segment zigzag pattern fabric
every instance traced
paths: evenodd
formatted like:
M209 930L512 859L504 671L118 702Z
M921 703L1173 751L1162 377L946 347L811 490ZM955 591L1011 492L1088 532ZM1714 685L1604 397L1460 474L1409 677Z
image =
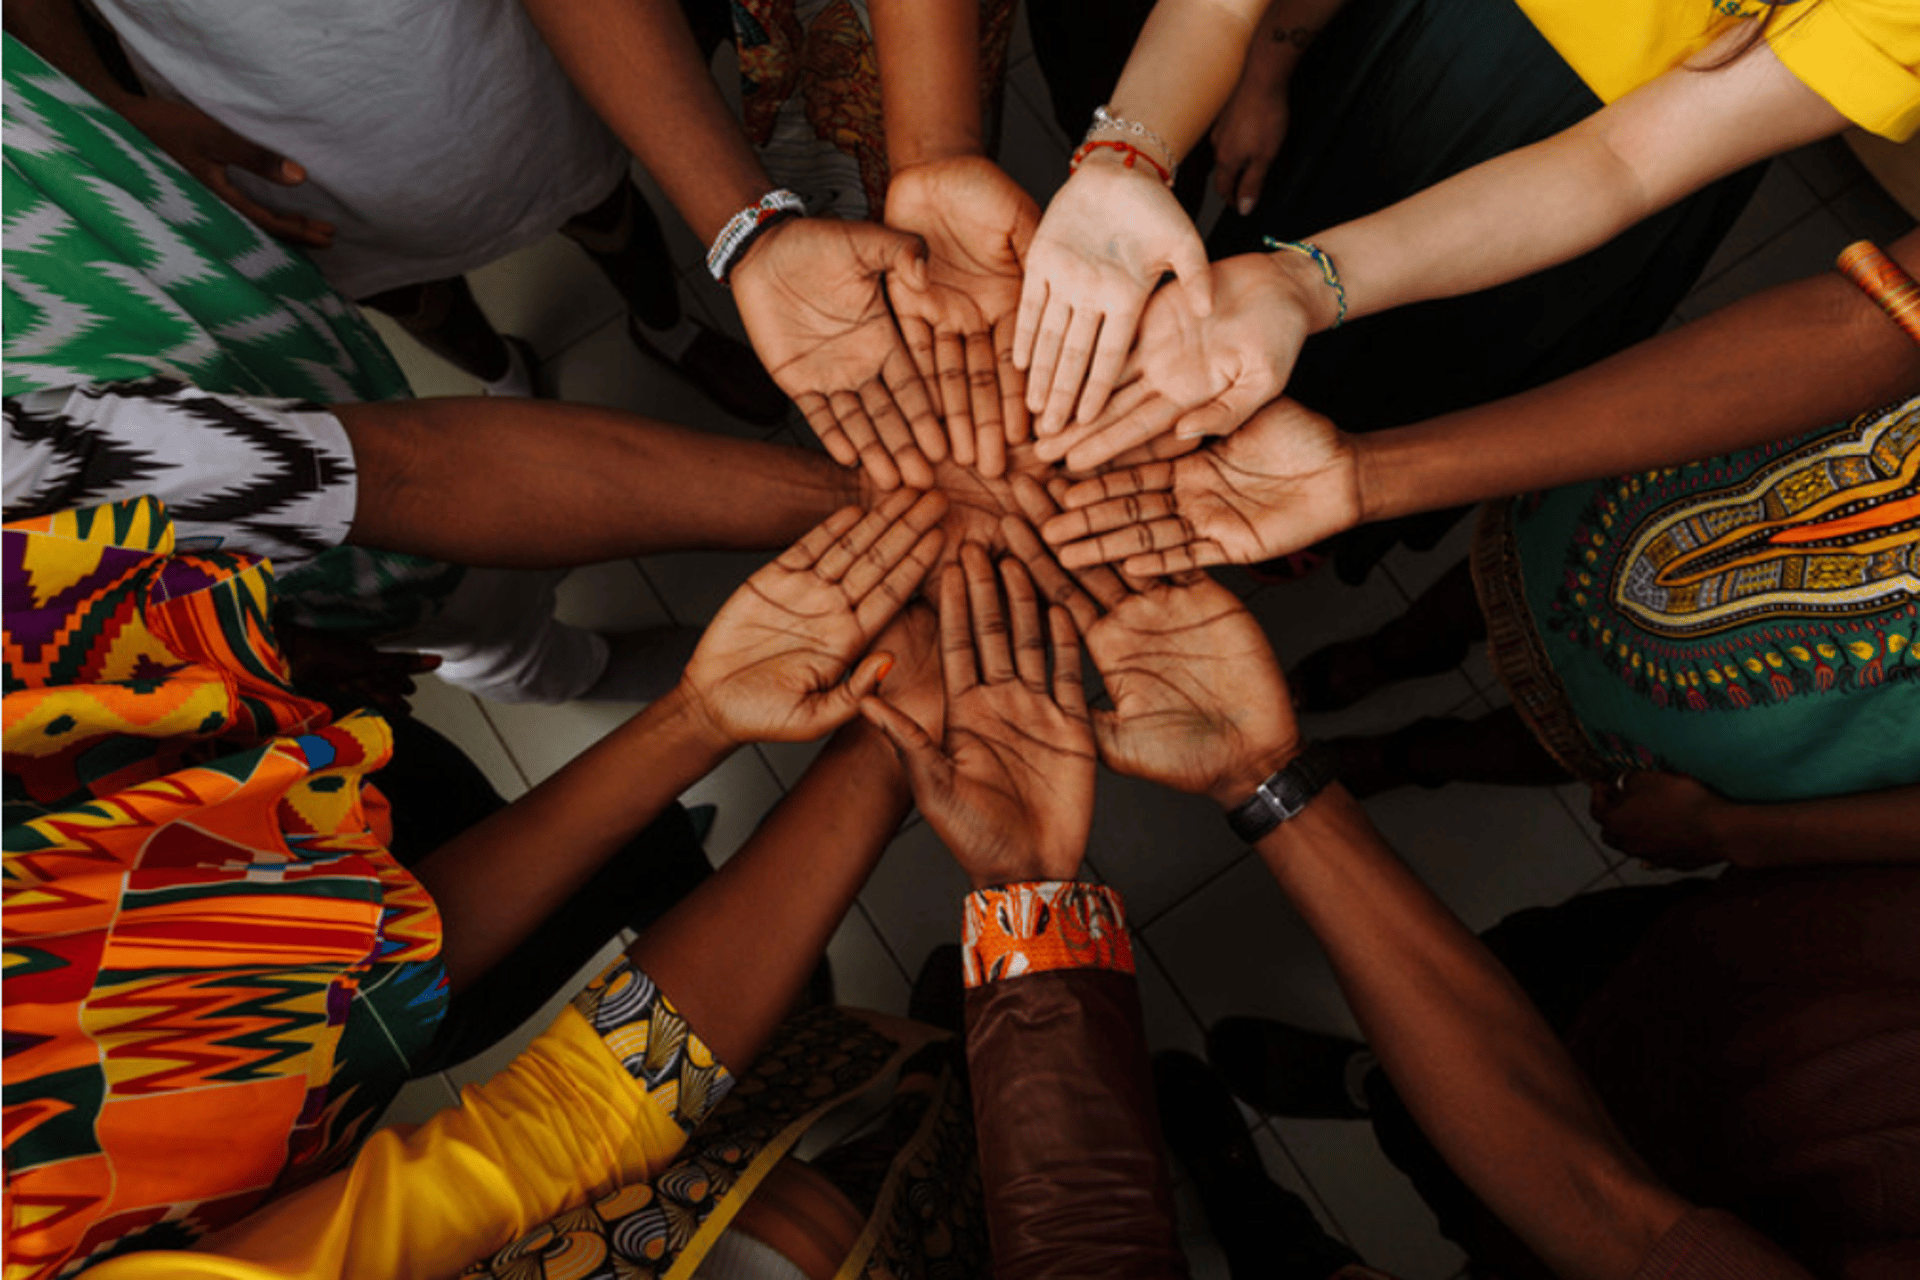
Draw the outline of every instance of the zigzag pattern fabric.
M10 524L0 534L4 586L6 823L0 894L4 899L6 1266L9 1277L52 1277L129 1247L181 1246L242 1216L263 1199L323 1174L349 1154L431 1041L447 999L437 914L424 890L384 849L385 803L362 780L388 758L392 738L383 720L364 712L329 725L325 707L294 694L268 624L272 574L262 561L226 553L176 554L171 524L158 502L138 500Z
M5 396L165 377L208 392L331 403L405 398L410 390L390 353L356 309L325 282L311 262L273 240L232 210L130 125L12 37L4 37L4 308ZM459 568L417 557L339 546L282 578L283 596L308 598L298 620L305 625L379 633L409 626L458 584Z

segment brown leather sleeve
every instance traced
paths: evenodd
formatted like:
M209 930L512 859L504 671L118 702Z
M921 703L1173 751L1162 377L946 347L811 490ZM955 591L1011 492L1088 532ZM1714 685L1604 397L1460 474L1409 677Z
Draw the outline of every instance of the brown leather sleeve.
M996 1280L1091 1278L1126 1280L1187 1276L1187 1266L1176 1236L1169 1174L1155 1110L1136 982L1132 974L1100 969L1065 969L988 982L967 992L967 1047Z

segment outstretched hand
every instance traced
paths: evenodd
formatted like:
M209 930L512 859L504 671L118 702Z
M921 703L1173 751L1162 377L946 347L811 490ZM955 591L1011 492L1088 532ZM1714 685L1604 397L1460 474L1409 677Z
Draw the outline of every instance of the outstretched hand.
M1029 519L1007 521L1009 547L1027 565L1044 598L1073 615L1114 706L1092 717L1101 758L1115 771L1235 804L1300 750L1300 737L1284 681L1264 632L1237 597L1202 572L1132 581L1112 569L1095 567L1071 576L1053 560L1028 521L1047 519L1053 505L1035 485L1018 486Z
M230 206L268 233L309 247L328 248L335 235L334 225L314 218L274 211L243 193L231 180L227 167L235 166L281 186L296 186L306 181L306 171L298 164L242 136L191 104L152 97L129 97L118 105L125 118Z
M1025 881L1071 879L1077 874L1090 830L1094 789L1094 752L1073 625L1065 610L1050 609L1043 629L1040 604L1028 575L1015 560L1001 561L999 582L986 552L970 544L960 565L946 568L940 584L941 644L948 700L944 737L935 737L886 699L871 696L860 704L861 713L890 737L906 764L917 805L978 887Z
M1196 313L1181 284L1161 288L1146 305L1136 341L1105 411L1040 442L1040 454L1049 461L1064 459L1071 471L1090 472L1132 449L1168 434L1190 438L1228 435L1283 391L1311 323L1299 304L1299 283L1286 256L1254 252L1212 264L1213 304L1210 313Z
M1350 439L1329 420L1289 399L1276 400L1236 433L1175 461L1151 462L1097 476L1069 486L1061 496L1065 512L1045 521L1041 532L1069 569L1116 561L1134 575L1167 574L1224 563L1249 564L1288 554L1359 524L1362 514L1357 455Z
M892 655L874 651L847 672L912 595L938 557L944 536L938 526L948 506L941 494L904 491L889 496L867 514L851 507L835 513L744 583L717 613L688 664L679 688L717 735L728 741L803 741L818 738L853 717L862 698L875 690L893 663Z
M1034 429L1041 438L1060 432L1073 417L1085 423L1097 419L1120 375L1149 296L1165 272L1172 271L1182 281L1181 302L1197 316L1208 315L1212 305L1209 267L1200 237L1176 198L1148 167L1127 168L1108 151L1092 152L1048 206L1029 252L1014 341L1014 363L1029 372L1027 406L1040 417Z
M1030 430L1025 377L1012 363L1014 327L1023 281L1022 261L1041 216L1033 199L992 162L977 156L963 156L911 166L893 173L886 197L886 224L921 236L929 249L923 282L900 272L888 276L888 295L910 352L945 417L952 458L990 478L1003 473L1006 446L1026 439Z
M1663 867L1692 870L1728 859L1728 853L1719 837L1719 822L1732 804L1695 779L1676 774L1637 770L1614 781L1592 784L1591 817L1602 826L1602 842L1626 855Z
M732 285L738 309L756 350L776 383L794 399L821 441L842 466L862 465L881 489L931 486L932 463L946 457L947 443L935 405L889 311L886 282L890 272L920 283L926 270L918 238L871 223L800 217L767 230L733 272Z

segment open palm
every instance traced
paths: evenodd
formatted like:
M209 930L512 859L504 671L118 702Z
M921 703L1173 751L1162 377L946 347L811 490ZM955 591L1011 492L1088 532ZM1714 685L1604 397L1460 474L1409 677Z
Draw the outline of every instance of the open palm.
M892 661L888 655L872 654L849 675L847 670L909 599L937 558L944 535L938 527L948 504L939 494L901 491L863 515L853 507L837 512L743 584L718 612L686 668L682 683L692 703L731 741L803 741L820 737L856 715L860 698L874 689Z
M939 587L943 661L948 697L944 740L938 743L887 702L868 698L861 710L891 737L905 758L918 806L979 887L1020 881L1072 879L1078 870L1090 828L1094 787L1094 744L1080 678L1079 649L1066 612L1051 610L1044 632L1034 585L1017 561L1002 561L998 581L985 551L970 545L960 566L948 566ZM1004 613L1000 601L1001 582L1008 595Z
M1361 508L1356 453L1347 437L1327 419L1288 399L1275 401L1234 434L1173 462L1154 462L1100 475L1069 487L1061 497L1066 510L1046 522L1041 532L1069 569L1116 561L1136 576L1174 573L1211 565L1255 563L1301 549L1360 522Z

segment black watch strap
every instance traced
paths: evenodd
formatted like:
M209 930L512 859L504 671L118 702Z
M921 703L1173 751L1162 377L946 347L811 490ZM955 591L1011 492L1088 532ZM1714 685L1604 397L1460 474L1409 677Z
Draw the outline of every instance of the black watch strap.
M1335 780L1337 769L1333 754L1318 743L1309 743L1304 750L1283 768L1266 779L1249 799L1229 811L1226 819L1238 837L1249 844L1255 843L1282 823L1298 815L1313 797Z

